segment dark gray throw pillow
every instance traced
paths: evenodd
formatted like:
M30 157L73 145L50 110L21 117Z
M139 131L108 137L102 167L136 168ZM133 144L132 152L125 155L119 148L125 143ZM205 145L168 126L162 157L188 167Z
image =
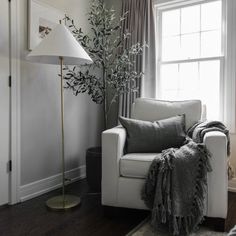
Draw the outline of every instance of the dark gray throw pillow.
M126 147L126 153L159 153L163 150L172 147L176 148L180 147L184 143L186 135L185 130L185 115L179 115L165 119L152 122L133 119L123 118L125 117L119 117L120 122L127 132Z

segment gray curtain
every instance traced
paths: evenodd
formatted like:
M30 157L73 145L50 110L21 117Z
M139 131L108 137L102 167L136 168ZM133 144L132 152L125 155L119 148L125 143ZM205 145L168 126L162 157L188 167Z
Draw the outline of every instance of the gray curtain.
M122 25L121 34L127 32L131 33L131 37L125 42L125 47L127 48L134 44L139 43L149 45L144 50L143 55L138 57L136 61L136 70L139 72L144 72L144 75L141 81L135 81L138 88L138 92L131 92L127 94L122 95L119 100L119 114L126 117L130 117L131 109L132 104L137 97L155 97L156 89L156 61L155 30L154 8L151 0L122 0L122 16L126 11L128 14Z

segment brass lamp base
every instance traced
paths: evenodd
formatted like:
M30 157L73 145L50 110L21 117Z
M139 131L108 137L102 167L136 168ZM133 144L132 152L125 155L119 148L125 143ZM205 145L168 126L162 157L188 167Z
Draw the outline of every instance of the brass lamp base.
M81 202L80 198L76 196L72 195L64 195L64 199L62 195L48 199L46 203L47 207L53 210L65 210L73 208L79 205Z

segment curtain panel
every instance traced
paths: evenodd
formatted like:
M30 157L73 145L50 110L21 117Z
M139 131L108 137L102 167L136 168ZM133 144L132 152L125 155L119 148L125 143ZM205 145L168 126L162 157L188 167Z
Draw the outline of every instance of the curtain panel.
M136 71L144 73L143 77L140 81L136 81L136 85L138 88L138 92L130 92L121 96L119 100L119 114L126 117L130 117L131 113L131 108L132 104L137 97L155 97L156 93L156 56L155 33L155 27L154 8L152 0L122 0L122 15L127 12L128 12L126 19L122 23L121 33L122 37L128 31L131 35L125 42L125 48L129 48L133 44L139 43L142 45L147 44L149 47L145 47L142 55L137 57L136 64Z
M235 29L236 21L236 0L226 0L226 7L225 12L226 16L224 20L226 24L224 33L225 33L224 37L226 42L225 49L225 78L222 84L224 89L223 98L223 121L229 129L231 133L236 134L236 118L235 120L236 114L236 27Z

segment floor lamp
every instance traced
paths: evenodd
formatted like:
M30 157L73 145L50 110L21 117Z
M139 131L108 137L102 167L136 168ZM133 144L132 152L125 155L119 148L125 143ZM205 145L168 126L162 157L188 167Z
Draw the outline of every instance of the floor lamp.
M58 24L46 37L27 57L30 61L35 62L47 64L56 64L60 65L60 77L61 99L60 101L61 105L61 132L62 138L61 142L62 156L62 194L58 196L49 199L46 204L50 209L59 210L69 209L77 206L80 202L80 198L76 196L72 195L65 195L65 163L64 140L64 108L63 85L63 65L73 65L86 64L92 63L92 60L67 28L63 24Z

